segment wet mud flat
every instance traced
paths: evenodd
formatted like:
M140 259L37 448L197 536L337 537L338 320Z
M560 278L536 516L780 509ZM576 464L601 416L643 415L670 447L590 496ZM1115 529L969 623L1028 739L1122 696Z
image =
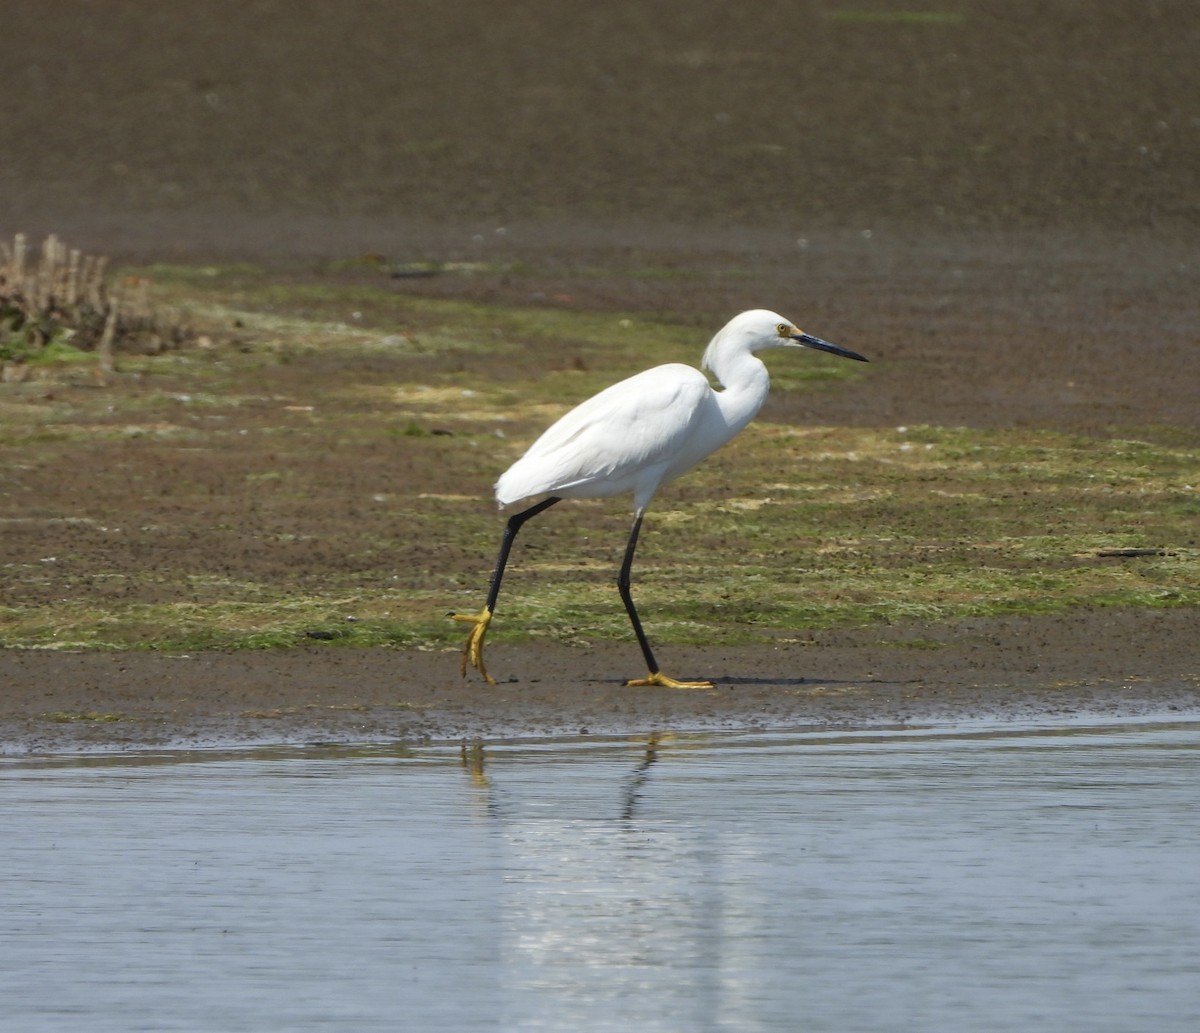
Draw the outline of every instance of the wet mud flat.
M671 647L662 651L681 672L715 678L714 690L630 689L621 684L638 659L634 645L604 642L588 647L498 643L491 653L497 686L459 677L457 656L451 653L324 648L201 654L1 652L0 750L15 753L163 746L211 746L259 743L435 741L595 735L641 735L656 731L836 727L855 728L987 717L1031 718L1039 715L1185 713L1200 710L1200 651L1191 612L1096 611L1054 616L964 622L953 627L898 628L889 641L876 630L820 632L810 644L728 648Z

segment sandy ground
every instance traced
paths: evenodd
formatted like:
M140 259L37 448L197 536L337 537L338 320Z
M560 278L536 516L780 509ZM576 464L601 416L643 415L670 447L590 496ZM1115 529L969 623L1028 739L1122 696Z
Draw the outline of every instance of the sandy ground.
M1197 425L1200 209L1200 15L1190 3L1048 4L1032 19L1004 4L966 0L938 17L917 18L898 5L660 3L610 9L572 3L456 4L453 21L435 4L212 4L198 10L131 0L102 5L10 3L5 32L22 46L0 70L7 155L0 165L0 234L54 232L74 245L122 260L250 260L291 270L354 254L525 263L527 274L398 282L397 291L684 314L708 330L739 308L769 305L889 366L867 386L769 403L768 419L843 425L916 423L1051 427L1123 437ZM935 639L943 649L880 644L880 633L822 632L805 648L671 650L671 671L717 678L716 691L689 694L619 688L637 654L629 643L579 648L495 645L490 665L514 679L492 689L459 680L454 656L318 649L185 657L0 652L0 747L18 751L115 745L642 732L656 728L888 723L985 714L1196 709L1200 667L1196 613L1091 613L894 630L896 640ZM492 542L459 564L486 570ZM688 271L680 277L630 275L649 266ZM83 474L69 490L94 492Z

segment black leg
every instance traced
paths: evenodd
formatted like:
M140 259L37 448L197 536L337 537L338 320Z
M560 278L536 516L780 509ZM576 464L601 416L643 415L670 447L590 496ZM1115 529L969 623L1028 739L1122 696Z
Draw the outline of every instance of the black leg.
M494 679L487 673L483 658L483 644L497 601L503 576L515 538L522 525L529 519L560 501L560 497L551 496L511 517L507 522L485 607L478 615L449 614L453 619L473 625L463 652L461 671L465 675L468 664L475 667L488 683L494 684Z
M638 510L631 530L617 582L619 591L632 625L636 637L651 675L657 675L659 670L632 598L630 586L632 564L641 528L644 512Z
M502 579L516 535L525 522L560 501L560 497L551 496L532 506L512 516L507 522L494 572L492 576L486 608L489 612L494 612L500 589Z
M649 671L647 678L628 680L625 684L629 686L654 686L683 689L713 689L712 681L681 681L664 675L659 668L650 646L632 598L630 586L632 565L645 510L638 510L628 541L618 580L618 588Z

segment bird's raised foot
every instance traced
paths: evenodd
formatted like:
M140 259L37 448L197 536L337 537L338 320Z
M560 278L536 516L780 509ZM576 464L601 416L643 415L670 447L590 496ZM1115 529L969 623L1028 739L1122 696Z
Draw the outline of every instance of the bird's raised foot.
M475 668L489 684L497 684L487 671L483 659L483 645L489 623L492 618L492 611L485 607L478 615L452 613L448 614L452 619L473 625L463 650L460 672L465 677L468 664Z
M628 687L641 687L656 686L674 689L715 689L715 683L707 680L697 680L693 681L677 680L663 674L659 671L654 671L644 678L627 680L624 684Z

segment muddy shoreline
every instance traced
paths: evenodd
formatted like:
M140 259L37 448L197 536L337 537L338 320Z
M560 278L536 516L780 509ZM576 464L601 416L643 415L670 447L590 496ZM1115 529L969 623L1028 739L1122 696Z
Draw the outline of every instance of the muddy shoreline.
M1038 716L1184 714L1200 712L1200 654L1192 612L1095 610L1050 616L968 621L953 625L819 633L806 645L723 648L673 647L662 652L676 670L715 679L713 691L624 688L636 651L619 642L577 647L540 644L497 644L489 656L500 683L493 687L460 676L455 654L309 647L280 651L193 654L0 652L0 682L7 688L0 710L0 749L9 754L147 747L204 747L258 743L397 743L635 734L662 731L891 726L983 718L1030 719Z
M43 6L22 0L5 13L21 52L0 69L9 147L0 174L0 237L48 235L118 262L240 262L319 278L336 262L372 252L396 261L478 262L482 274L395 282L396 293L576 309L663 313L693 321L699 338L739 309L768 305L865 354L887 372L864 385L770 400L764 419L811 425L1034 427L1153 442L1196 432L1200 302L1195 287L1200 169L1194 98L1200 91L1200 20L1186 4L1051 5L1034 17L980 0L935 17L788 3L667 3L601 11L574 4L458 4L454 21L393 6L315 7L298 19L268 4L189 9L134 0L46 15ZM455 655L318 647L189 656L0 650L0 753L251 742L400 741L644 732L657 729L876 725L994 715L1155 712L1200 707L1198 614L1185 610L1089 610L1034 617L814 633L810 645L661 650L672 674L716 678L711 694L622 688L638 656L631 642L494 644L488 658L500 686L460 680ZM57 520L85 513L99 486L83 469L35 483L37 508ZM489 535L474 554L439 558L483 586L494 545ZM0 542L0 563L35 564L64 547ZM81 569L108 569L113 557L78 535L69 544ZM334 468L314 498L378 491ZM190 475L235 500L229 472L195 458ZM253 575L253 550L211 556L202 537L205 564ZM128 484L159 482L163 463L129 452ZM130 501L146 522L177 504L167 489ZM0 483L0 501L18 521L32 504Z

